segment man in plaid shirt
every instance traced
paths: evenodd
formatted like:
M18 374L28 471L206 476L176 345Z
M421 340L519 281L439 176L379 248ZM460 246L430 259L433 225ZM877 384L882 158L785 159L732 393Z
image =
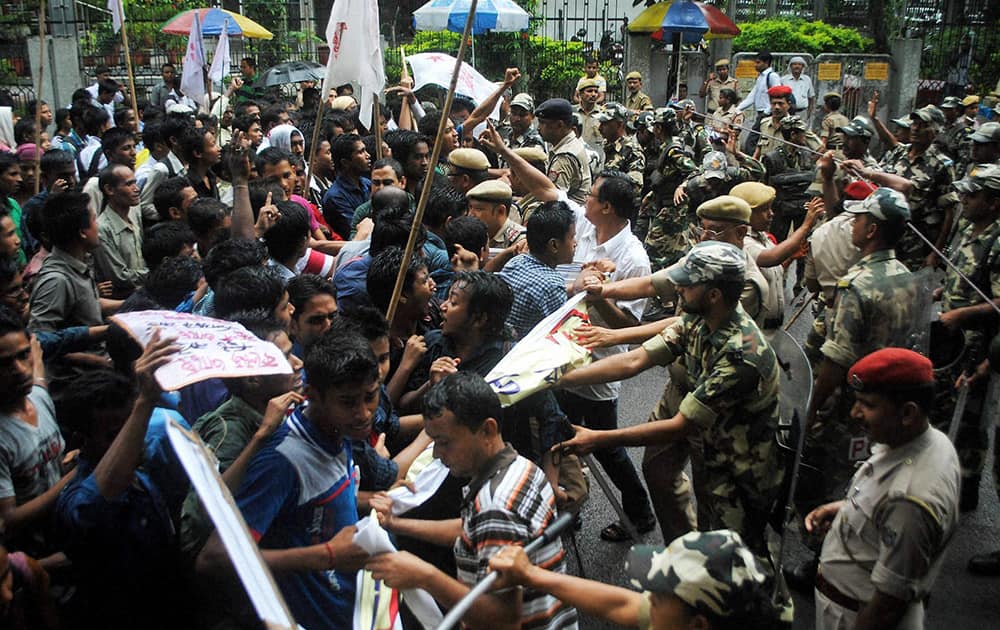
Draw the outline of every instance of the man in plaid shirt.
M452 546L457 564L457 580L407 552L377 555L366 564L375 579L381 579L394 588L424 588L444 607L452 607L489 571L488 560L506 545L523 545L543 532L556 516L554 495L541 470L503 441L498 420L502 412L498 398L481 376L459 371L429 389L425 401L425 430L435 442L434 453L457 476L472 479L465 488L460 518L449 521L421 521L391 516L391 499L372 498L371 506L378 510L381 525L392 532L418 537L432 544ZM472 627L561 629L578 627L576 610L535 589L506 589L488 593L476 600L463 620ZM530 555L531 563L565 573L564 551L558 538Z

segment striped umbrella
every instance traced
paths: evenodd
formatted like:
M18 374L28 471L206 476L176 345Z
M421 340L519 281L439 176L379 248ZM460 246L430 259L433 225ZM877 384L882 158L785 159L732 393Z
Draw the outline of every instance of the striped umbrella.
M629 23L629 31L635 33L651 33L653 39L662 40L667 36L678 33L682 35L684 43L697 43L702 39L723 39L734 38L740 34L740 29L734 22L715 6L701 2L689 0L665 0L647 8Z
M178 14L166 22L160 30L165 33L180 35L189 35L192 28L195 14L198 14L203 35L214 36L219 36L225 27L229 36L242 36L269 40L273 38L273 34L262 26L251 19L237 13L218 8L201 8L188 10Z
M489 31L510 32L525 30L529 27L529 14L512 0L480 0L477 5L472 31L474 35ZM416 30L427 31L442 31L463 32L471 0L433 0L415 11L413 17Z

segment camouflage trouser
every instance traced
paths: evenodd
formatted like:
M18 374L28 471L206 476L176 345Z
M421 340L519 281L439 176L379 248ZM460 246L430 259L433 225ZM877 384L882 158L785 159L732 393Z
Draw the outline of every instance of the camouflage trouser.
M823 358L820 350L825 340L827 333L826 317L827 307L821 303L820 307L817 311L802 347L805 354L810 363L813 368L814 374Z
M667 267L683 257L694 243L690 230L691 222L685 205L675 206L671 204L660 208L650 220L649 229L645 239L645 246L653 272Z
M989 418L982 417L988 388L988 379L981 379L974 386L970 387L964 412L960 420L955 442L962 475L964 492L974 492L973 487L978 488L985 462L989 445ZM964 370L971 370L975 364L964 363L953 368L935 370L935 397L931 419L935 427L944 432L948 432L958 399L958 391L953 385Z
M924 267L927 256L930 252L930 248L911 228L906 227L900 240L895 249L899 260L904 263L911 272L916 272ZM940 225L934 226L921 224L916 226L925 237L935 243L940 233Z
M649 229L651 218L650 214L641 211L632 226L633 233L640 241L644 241Z
M703 463L700 433L692 432L684 439L680 439L661 445L647 446L644 451L642 465L643 476L648 489L653 509L660 526L664 541L670 541L698 527L699 517L707 518L708 499L703 490ZM656 407L650 415L648 421L674 417L685 392L686 376L682 366L673 364L668 367L670 378ZM692 482L683 470L690 460L694 479L693 490L698 499L699 516L696 515L692 499Z

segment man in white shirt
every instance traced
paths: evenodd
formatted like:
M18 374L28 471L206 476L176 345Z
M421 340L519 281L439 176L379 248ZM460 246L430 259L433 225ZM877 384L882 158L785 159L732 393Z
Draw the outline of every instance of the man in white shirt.
M753 130L748 136L744 153L752 154L760 137L760 125L765 116L770 115L770 101L768 93L769 89L781 84L780 76L771 68L772 54L766 51L761 51L756 55L755 67L759 74L751 91L737 106L739 111L744 111L752 107L756 113Z
M807 63L802 56L793 56L789 63L790 73L781 77L782 84L792 88L794 100L794 114L799 116L808 123L814 110L816 95L811 77L803 73Z

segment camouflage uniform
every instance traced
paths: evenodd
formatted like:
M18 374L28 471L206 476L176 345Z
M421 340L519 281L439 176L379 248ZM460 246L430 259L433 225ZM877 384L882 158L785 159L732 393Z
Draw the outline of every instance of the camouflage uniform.
M548 174L556 186L566 191L569 198L580 204L584 203L590 190L591 183L591 171L586 146L571 130L566 136L555 145L549 153Z
M755 555L745 544L738 533L725 530L705 532L691 532L670 542L668 547L636 545L628 553L625 570L632 586L646 593L672 594L693 609L711 618L738 619L748 627L782 628L791 626L793 612L790 600L773 604L771 598L774 588L774 577L769 562ZM651 628L649 597L643 597L639 615L639 628Z
M912 215L912 222L929 241L937 242L948 209L955 209L958 203L957 194L950 189L955 177L954 162L932 144L925 152L911 160L908 154L904 152L891 164L885 165L885 170L910 180L914 186L908 197ZM911 230L906 229L897 249L900 258L912 271L923 267L930 248Z
M690 248L691 242L690 228L691 221L685 205L676 206L673 201L673 195L678 185L698 168L687 152L680 138L675 137L665 144L656 162L656 171L651 175L654 214L651 218L649 230L645 240L646 248L653 270L662 269L676 261Z
M819 350L825 358L846 369L862 357L884 347L908 347L916 310L916 281L891 250L877 251L861 258L838 283L834 306L826 312L827 338ZM827 497L832 500L843 494L843 485L850 479L856 463L867 458L869 454L867 432L862 423L849 417L853 396L842 389L839 395L835 394L828 405L828 415L818 430L814 429L806 439L811 458L824 473L827 484Z
M613 143L606 143L604 147L605 158L604 163L604 168L618 170L626 174L636 185L637 192L643 188L643 174L646 164L645 154L634 135L624 135Z
M778 368L775 354L752 319L737 304L727 321L713 332L701 316L685 313L664 331L642 344L654 364L667 365L679 360L691 388L676 404L676 411L701 432L704 475L695 468L696 486L701 486L708 505L707 522L699 523L702 528L728 528L740 533L752 549L764 550L764 527L783 478L783 469L779 464L775 438L778 419ZM675 285L688 286L724 278L737 279L744 277L746 260L743 251L732 245L709 240L696 245L686 257L666 270L666 277ZM649 487L664 487L650 479L662 467L679 476L684 467L669 447L647 447L643 466ZM666 391L650 419L667 418L673 404ZM667 505L653 498L659 519L663 508L684 511L680 504ZM671 522L673 515L664 515L660 523Z
M701 161L712 148L705 125L692 121L688 121L682 124L680 136L687 150L693 157L694 161Z
M509 147L513 149L533 147L537 147L545 151L546 147L544 142L536 128L532 126L522 134L518 135L512 135L508 143Z
M973 223L967 223L961 227L949 248L951 261L989 297L1000 296L1000 222L994 222L979 235L973 233ZM963 475L963 494L975 492L978 497L979 480L984 466L989 444L988 432L989 424L983 416L988 379L980 379L969 391L964 414L961 418L956 443ZM947 432L957 401L957 393L954 384L960 373L970 372L984 360L992 337L997 332L995 323L975 326L964 326L966 346L964 356L952 370L937 370L935 410L931 415L938 427ZM982 298L949 267L946 272L941 312L973 306L983 303ZM975 168L972 177L985 171L1000 179L1000 167L992 166ZM972 178L963 179L960 186ZM995 464L995 469L1000 471L1000 465Z
M741 533L752 548L761 549L763 545L763 528L784 477L776 446L778 375L776 357L757 326L741 307L737 306L731 319L717 330L710 331L702 317L688 314L642 345L658 365L666 365L680 358L694 388L680 402L678 411L701 429L704 461L704 487L710 502L710 523L699 523L702 528L725 527ZM657 410L661 412L668 402L662 398ZM644 460L644 471L653 464ZM644 459L654 460L648 452Z
M799 226L804 219L805 211L804 205L808 200L807 188L815 178L814 155L802 149L797 149L783 143L771 151L765 154L762 160L767 172L767 183L777 189L777 195L773 205L774 215L770 231L781 241L787 239L790 226Z

